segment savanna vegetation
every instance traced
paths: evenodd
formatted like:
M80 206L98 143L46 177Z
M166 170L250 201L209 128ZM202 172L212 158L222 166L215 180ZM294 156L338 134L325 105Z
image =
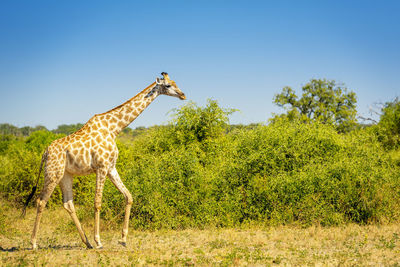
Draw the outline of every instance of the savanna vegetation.
M36 214L35 208L28 209L24 221L20 217L20 209L9 202L0 199L0 213L5 215L0 217L0 266L149 266L343 266L399 266L400 225L396 224L380 225L376 224L370 225L349 224L338 226L324 227L313 225L309 227L283 226L252 226L229 228L215 228L175 230L139 230L131 229L128 237L127 248L122 247L117 241L120 236L121 225L110 225L110 220L102 221L102 238L104 249L86 249L80 240L74 224L67 212L60 208L46 209L42 220L39 237L39 249L35 251L30 250L30 234ZM84 220L82 225L86 230L93 229L93 220ZM91 240L91 231L87 231L88 236Z
M360 127L356 120L356 95L334 81L322 80L312 80L302 88L303 96L299 98L292 89L287 87L274 97L274 103L287 108L287 113L275 116L271 121L265 124L242 126L230 125L228 118L235 110L221 108L216 101L209 100L207 106L201 107L191 102L175 110L168 125L149 128L127 129L117 140L120 154L117 166L120 175L134 198L131 217L131 226L136 229L176 229L218 227L234 227L242 225L314 225L333 226L348 223L364 224L397 222L400 218L400 104L397 99L384 106L379 124ZM78 129L82 124L60 126L51 132L43 127L29 127L19 128L4 123L0 128L0 189L3 198L21 207L34 184L43 151L52 141ZM92 218L95 180L93 176L74 178L74 196L82 220ZM104 219L118 222L123 219L124 197L107 181L103 195L102 215ZM49 207L61 204L61 193L57 188L49 203Z

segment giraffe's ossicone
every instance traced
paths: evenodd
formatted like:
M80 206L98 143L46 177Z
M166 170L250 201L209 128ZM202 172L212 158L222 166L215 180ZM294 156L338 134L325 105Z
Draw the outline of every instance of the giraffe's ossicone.
M132 203L132 197L120 178L115 166L118 156L118 149L115 142L116 136L126 127L158 96L162 94L177 97L182 100L186 99L185 95L178 87L174 81L169 79L168 73L162 72L162 78L156 78L156 81L135 96L124 103L105 113L94 115L80 130L65 137L52 142L46 150L43 155L38 177L38 180L44 163L44 183L43 188L37 200L37 214L31 239L33 249L37 249L37 233L43 210L55 188L59 183L63 196L63 205L70 215L76 225L81 238L88 248L92 247L82 228L74 208L72 190L72 180L74 175L86 175L92 173L96 173L96 189L94 202L95 220L94 238L97 248L102 248L99 231L100 227L100 214L102 194L106 177L108 177L117 188L124 195L126 203L125 215L120 243L126 247L130 211ZM36 189L35 186L25 205L26 208Z

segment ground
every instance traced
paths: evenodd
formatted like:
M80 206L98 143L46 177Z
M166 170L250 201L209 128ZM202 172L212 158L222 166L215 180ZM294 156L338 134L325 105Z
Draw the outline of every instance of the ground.
M339 266L400 266L400 225L347 225L339 227L327 227L313 226L306 228L291 226L267 227L247 227L239 229L191 229L176 231L171 230L141 231L131 229L128 238L127 249L117 244L122 225L110 226L102 220L104 228L101 233L104 248L99 250L93 249L89 250L84 247L67 212L60 208L46 209L39 232L38 251L31 251L29 241L36 211L32 208L28 210L25 219L20 218L19 210L3 204L0 210L0 266L35 266L40 265L55 266L85 265L96 266L136 266L167 265L175 266L184 265L207 266L211 265L224 266ZM89 238L93 239L93 228L90 221L83 224Z

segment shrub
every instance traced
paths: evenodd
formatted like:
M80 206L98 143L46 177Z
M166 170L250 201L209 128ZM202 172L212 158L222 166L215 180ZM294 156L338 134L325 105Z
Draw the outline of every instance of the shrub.
M62 137L62 135L57 135L47 131L35 131L28 137L24 139L12 139L7 146L2 152L0 156L2 157L0 169L0 174L1 178L0 185L1 190L5 196L11 200L21 202L29 195L33 186L34 186L39 169L42 154L47 146L55 139ZM59 201L60 193L58 189L53 199ZM40 186L44 180L40 179Z
M386 103L382 111L383 112L380 118L380 121L375 129L380 140L383 144L385 148L390 149L395 149L399 148L400 144L400 101L396 98L394 101Z
M131 225L137 228L157 229L161 228L180 229L189 227L224 226L230 227L248 223L267 224L336 225L349 222L360 223L398 221L400 213L400 158L385 151L371 129L360 129L341 135L334 126L317 122L305 123L296 121L278 120L268 125L254 125L250 127L228 127L228 117L232 110L221 109L215 101L209 101L206 107L198 107L193 102L175 111L174 120L167 126L150 128L131 140L117 141L120 156L117 165L121 178L132 194L134 200L132 208ZM1 189L8 198L20 202L29 192L36 176L42 149L57 136L47 132L37 132L24 139L3 138L0 144ZM95 186L95 176L76 177L74 181L74 200L85 208L77 210L82 219L91 218ZM108 181L104 190L102 210L102 216L109 222L122 220L125 202L123 195ZM59 201L60 197L58 190L52 200Z

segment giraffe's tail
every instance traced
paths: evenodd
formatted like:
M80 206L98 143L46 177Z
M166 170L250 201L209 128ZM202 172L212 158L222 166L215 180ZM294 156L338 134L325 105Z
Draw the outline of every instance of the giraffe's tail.
M48 152L46 148L46 150L42 156L40 167L35 186L32 189L32 191L28 197L25 202L24 207L22 211L21 217L25 217L26 211L26 209L30 201L33 197L36 191L38 183L43 166L44 163L47 158Z

